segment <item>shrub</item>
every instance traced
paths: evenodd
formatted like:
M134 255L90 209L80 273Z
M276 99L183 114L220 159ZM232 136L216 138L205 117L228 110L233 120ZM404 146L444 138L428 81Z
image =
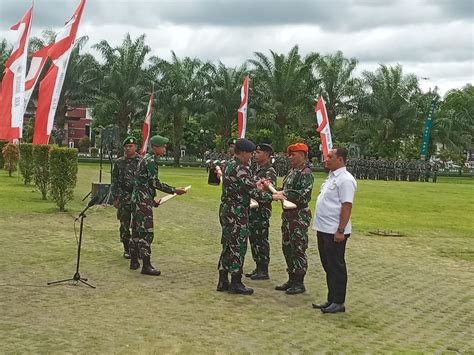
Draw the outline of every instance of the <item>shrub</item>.
M61 211L65 211L65 206L67 202L73 199L73 192L77 182L78 162L77 156L78 152L76 148L53 148L50 153L50 193L53 199Z
M4 146L2 150L2 154L4 159L4 169L9 172L8 173L11 178L13 172L17 170L17 167L19 159L19 150L18 145L8 143L8 144Z
M33 149L34 180L35 184L38 189L42 194L42 199L46 200L47 193L49 186L49 155L50 145L35 145Z
M93 146L90 150L91 157L93 158L97 158L98 154L98 150L99 152L98 148L94 147Z
M81 153L85 153L88 152L90 145L90 138L87 136L85 136L80 139L78 144L79 148L79 150Z
M4 163L3 154L1 154L2 150L3 152L3 147L9 143L9 141L7 140L0 140L0 170L1 169L4 167Z
M34 171L33 154L33 147L31 143L22 143L19 148L20 150L20 159L19 164L20 172L23 177L25 185L30 184L33 178Z

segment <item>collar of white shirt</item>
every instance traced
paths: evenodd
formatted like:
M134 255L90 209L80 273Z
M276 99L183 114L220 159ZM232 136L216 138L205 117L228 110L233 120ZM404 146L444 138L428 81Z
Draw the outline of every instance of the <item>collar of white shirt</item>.
M346 167L344 167L346 166L342 167L330 172L330 174L336 177L340 175L342 173L346 171Z

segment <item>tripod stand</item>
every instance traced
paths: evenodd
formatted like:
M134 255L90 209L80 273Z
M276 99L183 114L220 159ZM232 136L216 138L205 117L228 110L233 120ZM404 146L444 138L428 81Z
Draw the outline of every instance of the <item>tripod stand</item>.
M48 282L47 285L51 285L56 284L72 281L74 281L76 286L80 282L92 288L97 288L89 283L87 278L82 278L79 272L80 259L81 247L83 231L83 222L86 217L85 212L92 206L99 202L102 198L98 195L93 198L75 220L80 219L80 228L78 245L77 252L77 258L76 269L75 273L72 278L65 279L56 281Z

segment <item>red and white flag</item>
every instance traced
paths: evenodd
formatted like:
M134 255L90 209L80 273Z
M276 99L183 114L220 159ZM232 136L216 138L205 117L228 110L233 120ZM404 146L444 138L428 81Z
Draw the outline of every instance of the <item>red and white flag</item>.
M315 108L316 115L318 124L316 131L320 133L321 144L322 146L323 157L326 162L328 153L333 146L331 134L330 127L325 106L324 100L320 97Z
M22 137L23 120L25 108L24 98L25 92L25 83L27 60L27 54L33 7L31 7L17 24L11 27L12 30L17 31L18 36L11 55L5 64L4 76L1 84L0 113L0 139L7 139L11 141Z
M48 51L52 45L48 45L31 54L30 53L31 60L29 69L26 77L25 88L25 111L40 75L43 69L48 57Z
M142 155L144 155L147 151L149 143L150 130L151 124L151 119L153 107L154 96L154 92L152 92L150 96L150 99L148 105L147 111L144 122L142 132L142 145L140 153Z
M248 74L244 79L243 84L241 90L241 102L240 106L238 110L238 138L245 138L247 123L248 98L249 78Z
M54 118L60 97L61 91L63 85L69 59L75 41L78 28L86 0L81 1L72 17L58 34L55 42L48 51L48 55L53 62L46 75L40 84L38 98L38 105L36 113L35 124L33 139L33 144L48 144L49 139L53 126Z

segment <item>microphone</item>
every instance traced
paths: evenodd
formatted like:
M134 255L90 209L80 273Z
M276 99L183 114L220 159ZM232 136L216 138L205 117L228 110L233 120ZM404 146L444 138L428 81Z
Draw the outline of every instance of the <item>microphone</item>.
M88 209L96 204L101 202L104 200L105 196L101 196L98 194L92 198L88 203L86 207L82 210L77 218L77 219L81 217L81 216L85 216L84 214Z

